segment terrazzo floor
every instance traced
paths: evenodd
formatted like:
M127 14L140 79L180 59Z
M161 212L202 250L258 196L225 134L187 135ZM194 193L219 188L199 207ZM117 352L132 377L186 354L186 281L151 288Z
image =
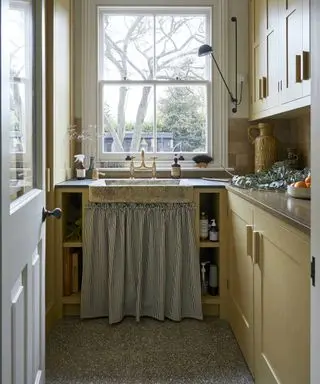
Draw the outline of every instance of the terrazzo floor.
M138 323L132 318L127 318L119 324L110 326L107 319L88 320L82 321L77 318L68 318L59 322L52 331L47 340L46 384L152 384L165 384L169 383L178 384L253 384L253 380L250 374L237 344L228 324L218 319L211 318L203 321L187 320L177 323L168 320L163 322L145 318Z

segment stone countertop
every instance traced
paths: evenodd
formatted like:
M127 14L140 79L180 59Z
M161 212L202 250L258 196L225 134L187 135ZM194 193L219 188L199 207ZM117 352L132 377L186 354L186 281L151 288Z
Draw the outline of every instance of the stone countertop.
M191 179L179 179L182 181L181 185L191 186L197 188L224 188L235 193L241 197L270 213L307 234L310 234L311 220L310 200L296 199L289 196L284 192L262 191L243 189L231 186L229 183L225 182L206 180L199 178L195 178ZM60 183L55 186L58 188L85 188L90 186L95 180L88 179L82 180L73 179Z
M218 181L206 180L199 178L195 178L193 179L180 179L181 183L180 185L183 186L201 187L212 188L225 188L228 183L226 182ZM69 180L56 184L55 188L82 188L89 187L92 183L96 181L97 180L87 179L83 180L71 179L73 180Z
M305 233L310 235L311 221L311 207L310 200L306 200L298 199L288 196L286 192L274 191L263 191L251 190L234 187L230 185L227 186L227 190L233 192L248 201L252 203L291 225Z

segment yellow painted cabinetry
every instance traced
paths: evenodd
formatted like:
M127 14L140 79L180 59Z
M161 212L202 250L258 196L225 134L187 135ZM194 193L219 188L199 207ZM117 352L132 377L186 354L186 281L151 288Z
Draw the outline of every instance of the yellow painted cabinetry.
M280 15L281 37L285 54L283 59L284 75L284 79L281 78L282 83L281 102L284 104L310 95L310 30L309 15L310 11L309 0L279 0Z
M250 118L254 120L296 109L310 104L310 16L310 0L250 0L250 27L251 77Z
M245 358L255 378L255 384L306 384L310 383L309 368L310 356L309 352L310 332L310 237L234 194L229 192L228 196L229 204L229 245L229 321Z
M310 242L309 237L259 209L255 207L254 214L254 330L255 372L256 384L298 384L310 382L309 366L310 358L309 350L310 328Z
M251 205L239 197L234 195L229 195L229 222L230 226L229 251L230 258L229 269L229 303L230 323L243 354L252 373L254 372L254 359L253 318L253 264L252 260L253 254L252 240L253 222L253 209Z

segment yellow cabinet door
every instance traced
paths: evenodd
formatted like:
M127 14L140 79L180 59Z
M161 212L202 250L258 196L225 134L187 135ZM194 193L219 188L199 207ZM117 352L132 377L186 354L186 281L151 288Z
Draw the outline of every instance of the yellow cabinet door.
M279 105L280 80L279 79L280 73L279 69L280 65L279 44L279 28L278 24L279 20L278 4L278 0L251 0L250 5L250 38L251 60L251 116L258 117L261 112Z
M269 214L255 208L254 215L255 224L254 239L254 333L255 355L255 384L306 384L310 382L309 364L310 358L309 350L310 304L310 254L309 237L303 234L279 220L274 218Z
M282 89L281 98L283 103L287 103L300 98L303 97L303 70L302 66L303 62L303 0L280 0L280 20L282 31L282 40L284 43L284 51Z
M311 94L311 67L310 48L311 50L310 43L310 0L303 0L303 42L302 65L303 89L303 96L307 96Z
M267 0L250 0L249 8L250 30L250 74L250 116L254 119L258 117L261 113L267 109L268 82L267 75L268 71L267 64L267 46L266 35L268 19L267 10Z
M279 27L279 13L278 0L268 0L266 7L266 29L264 38L265 40L265 47L266 63L265 67L266 71L263 77L263 88L264 96L266 99L266 110L275 107L279 104L280 80L280 71L279 71L281 60L279 52L281 46L279 43L280 38Z
M229 293L230 301L229 314L230 324L251 372L254 373L253 336L253 277L252 246L253 210L251 205L233 194L229 193L229 223L230 227L229 236Z

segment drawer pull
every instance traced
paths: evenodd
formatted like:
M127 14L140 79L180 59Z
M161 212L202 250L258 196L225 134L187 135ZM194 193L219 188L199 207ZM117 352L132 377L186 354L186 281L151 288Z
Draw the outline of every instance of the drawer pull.
M263 77L262 80L262 86L263 92L262 90L263 98L265 98L267 97L267 77Z
M261 270L260 261L260 233L257 231L253 231L253 237L254 255L254 261L253 259L254 264L257 264Z
M262 100L263 96L262 95L262 80L260 77L259 82L259 100Z
M296 83L300 83L302 82L301 71L302 62L301 59L301 55L296 55Z
M302 54L303 60L303 80L309 80L310 78L310 52L307 51L303 51L303 56Z
M252 261L253 259L253 236L252 238L253 230L253 226L251 225L246 225L247 237L247 255L251 257Z

